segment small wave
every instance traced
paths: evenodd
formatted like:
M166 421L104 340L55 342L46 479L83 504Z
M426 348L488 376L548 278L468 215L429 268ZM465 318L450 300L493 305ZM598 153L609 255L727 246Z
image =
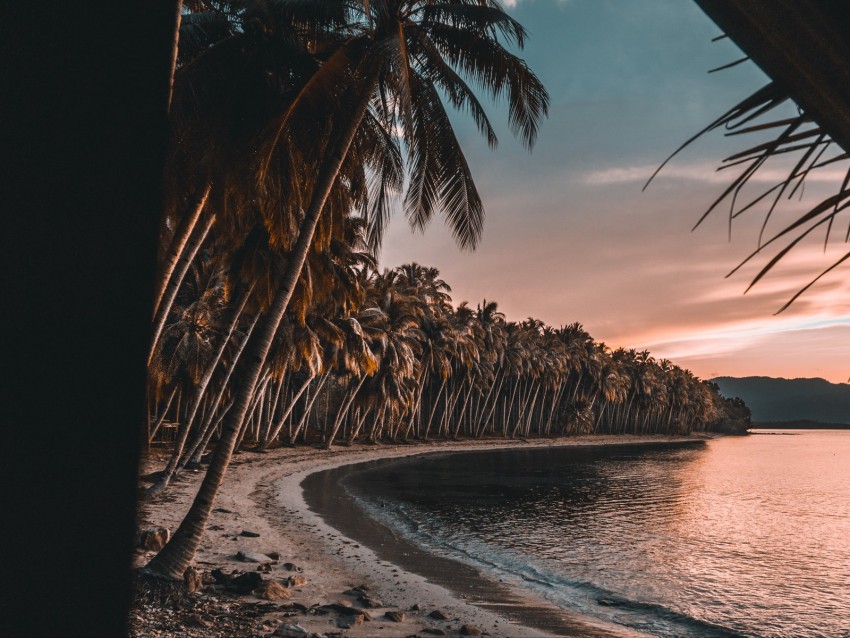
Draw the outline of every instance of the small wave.
M435 552L477 567L492 578L509 581L526 588L565 610L570 610L666 638L743 638L743 634L706 622L656 603L629 599L595 584L571 579L547 569L529 563L511 553L484 543L478 543L465 539L449 539L440 534L438 529L432 529L405 505L396 501L384 500L377 503L345 485L345 489L372 517L382 522L410 541L430 552Z

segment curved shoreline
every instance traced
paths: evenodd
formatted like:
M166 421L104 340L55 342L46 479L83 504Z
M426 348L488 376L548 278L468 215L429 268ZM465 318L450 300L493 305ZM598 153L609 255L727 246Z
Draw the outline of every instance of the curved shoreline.
M364 462L434 453L512 448L700 442L700 437L624 436L603 435L516 441L495 440L344 447L329 451L310 448L281 449L264 454L245 452L235 458L195 561L203 569L251 569L235 557L237 550L260 552L279 551L283 561L301 566L308 583L294 588L291 600L309 607L316 604L353 602L344 592L354 586L366 584L372 597L380 599L385 606L373 611L374 620L345 630L344 636L409 636L427 629L444 631L446 635L456 635L461 625L472 624L495 636L537 636L549 634L587 636L636 636L645 635L533 601L506 586L486 580L473 567L463 566L468 572L452 567L455 584L477 587L470 594L433 574L436 558L419 548L394 545L394 554L385 541L354 540L345 535L353 517L357 525L366 525L374 540L376 521L345 508L356 506L326 478L355 470L351 466ZM175 529L193 499L201 474L183 476L162 501L143 503L142 515L146 522ZM317 634L338 630L328 617L305 614L284 620L296 623ZM385 610L405 611L404 622L389 622L381 617ZM313 510L318 493L327 501L324 514ZM433 620L427 614L437 608L449 617L444 621ZM259 533L259 537L247 538L238 536L243 529ZM309 476L315 476L306 495L301 485ZM431 566L431 572L421 575L423 561ZM270 576L288 576L277 568ZM385 527L381 533L399 540ZM341 507L339 517L331 514L335 507ZM322 478L320 473L336 470ZM275 618L274 610L265 617Z

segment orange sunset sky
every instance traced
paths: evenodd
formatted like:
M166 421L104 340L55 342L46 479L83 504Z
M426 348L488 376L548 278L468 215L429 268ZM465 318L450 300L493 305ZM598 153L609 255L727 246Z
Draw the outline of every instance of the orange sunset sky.
M644 193L641 186L671 151L723 112L768 81L751 62L712 75L706 72L743 56L730 40L710 41L721 32L693 3L674 0L518 0L507 4L511 13L531 32L524 56L551 93L551 109L533 153L527 153L508 133L502 106L490 109L500 128L500 147L492 153L464 116L456 118L459 135L488 211L483 239L475 253L460 252L440 220L435 220L423 235L410 232L400 208L386 235L381 261L385 267L413 261L437 267L452 286L454 302L494 300L511 321L533 316L555 326L578 321L597 339L609 345L649 349L656 358L667 357L701 377L757 375L824 378L843 383L850 374L850 309L847 268L834 271L782 314L773 315L796 291L849 250L843 239L848 227L838 227L825 253L822 233L782 260L779 267L744 296L749 282L772 255L770 251L729 278L723 277L755 248L764 212L755 211L735 220L728 238L728 207L716 211L693 233L691 228L733 175L714 172L721 159L755 141L715 134L700 140L675 159ZM801 201L786 201L767 229L774 230L839 187L848 165L840 163L811 178ZM750 190L771 186L783 176L781 163L758 175Z

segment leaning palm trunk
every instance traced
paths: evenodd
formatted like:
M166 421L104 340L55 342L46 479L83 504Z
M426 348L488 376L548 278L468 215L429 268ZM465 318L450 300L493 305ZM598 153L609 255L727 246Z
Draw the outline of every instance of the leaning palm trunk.
M218 393L212 403L213 408L210 412L199 431L189 450L184 456L178 467L178 471L191 462L196 462L202 453L210 437L207 433L212 431L212 422L217 408L220 404L227 389L229 380L236 367L239 359L247 344L259 318L255 316L240 342L237 350L233 355L224 378L221 382ZM232 400L227 408L228 410L232 405Z
M363 410L361 415L360 415L354 428L348 439L349 443L353 443L356 439L360 432L362 427L371 411L373 407L369 406L366 410Z
M443 379L438 392L432 403L429 418L426 425L424 436L424 440L428 440L429 435L433 419L438 406L440 397L447 383L448 377Z
M267 435L257 450L264 450L279 434L286 420L289 416L303 393L315 378L312 374L305 381L293 397L283 414L278 420L276 425Z
M185 457L180 466L181 471L186 465L194 467L200 464L203 454L207 447L212 437L219 425L233 405L232 399L224 408L222 408L218 417L207 425L205 433L203 437L195 447L190 456Z
M180 258L203 210L211 190L211 185L207 184L203 191L194 203L191 212L183 217L176 228L163 261L162 270L157 283L152 314L155 317L159 309L160 304Z
M174 398L177 393L179 385L175 385L163 410L156 422L150 430L148 436L148 446L152 442L159 430L166 417Z
M360 379L356 386L341 406L332 430L330 434L326 445L327 449L331 449L334 440L343 421L343 418L349 409L358 391L359 391L367 377L364 374Z
M319 396L320 392L330 375L330 368L320 379L312 397L310 398L305 407L303 415L290 438L290 443L294 444L298 436L305 427L311 415L313 405Z
M152 359L172 306L185 276L191 264L209 233L215 221L215 215L210 215L206 223L200 230L196 238L187 244L181 254L174 272L166 287L164 296L158 308L154 321L154 326L148 358L148 366Z
M377 75L373 74L364 88L355 111L321 169L310 204L306 212L281 285L265 319L265 324L253 343L242 382L237 389L235 403L224 422L221 438L197 495L188 513L169 543L146 567L150 572L173 579L180 579L194 557L206 526L208 518L230 462L252 395L301 272L314 236L317 223L360 124L366 112Z
M181 428L181 433L162 475L155 485L148 490L149 494L156 495L165 490L178 471L178 464L183 453L186 441L190 432L199 408L205 396L206 390L213 375L237 325L243 310L253 289L252 284L243 294L237 307L234 311L230 322L215 354L199 382L188 414L185 420L185 427ZM198 437L203 438L203 429L198 427Z

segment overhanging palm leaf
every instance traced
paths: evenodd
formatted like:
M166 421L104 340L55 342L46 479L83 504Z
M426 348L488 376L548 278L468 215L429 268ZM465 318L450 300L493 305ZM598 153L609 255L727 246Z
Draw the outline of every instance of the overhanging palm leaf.
M726 158L717 170L726 170L743 166L741 171L705 211L694 227L698 227L712 211L725 201L729 203L729 228L734 219L763 202L768 202L757 240L757 248L728 273L727 278L763 253L766 248L783 240L787 241L759 271L752 280L747 291L767 274L793 249L816 230L824 229L824 250L830 240L834 223L839 214L850 206L850 169L846 174L838 192L824 199L773 234L766 236L767 226L781 200L801 195L807 178L815 171L850 158L809 115L798 108L798 116L758 121L781 106L794 102L779 84L771 82L729 110L683 144L661 164L645 185L644 190L671 159L701 136L716 129L725 128L727 136L773 133L772 137ZM796 154L798 158L784 179L741 203L742 190L771 159ZM780 314L824 276L849 258L844 255L801 289L776 312ZM844 240L850 239L850 226Z

